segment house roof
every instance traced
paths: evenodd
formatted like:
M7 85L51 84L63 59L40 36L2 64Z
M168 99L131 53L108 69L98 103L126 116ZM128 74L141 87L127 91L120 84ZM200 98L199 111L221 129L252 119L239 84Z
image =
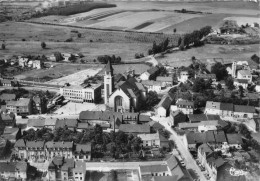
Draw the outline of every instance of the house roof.
M236 79L233 81L239 83L244 84L248 84L248 80L246 79Z
M0 162L0 172L15 172L16 167L16 163L14 162Z
M206 155L207 156L213 152L212 148L206 143L203 143L203 144L198 147L198 149L202 152L200 153L205 153Z
M196 78L199 77L197 78L210 79L216 79L216 75L214 74L198 74L197 73Z
M151 134L138 134L137 136L141 138L143 141L156 140L164 141L168 141L165 137L159 134L159 132Z
M220 102L207 101L206 106L207 109L215 109L220 110Z
M246 69L242 70L239 70L238 73L240 73L242 75L252 75L250 71L248 70L244 70Z
M167 110L167 108L168 110L170 106L172 102L172 101L168 96L164 96L161 100L157 106L158 108L161 107L162 107Z
M141 125L137 124L121 124L119 128L119 130L127 133L150 133L150 126L146 124Z
M239 105L234 105L234 112L250 113L255 113L256 111L255 112L255 107L251 106Z
M142 83L143 85L148 86L161 86L161 82L159 81L147 80L143 80Z
M194 107L194 102L193 101L183 100L179 99L178 101L177 99L176 105L179 105L190 106Z
M23 161L19 161L21 162L17 162L16 165L16 170L20 171L21 172L26 172L28 167L27 163Z
M28 98L20 98L19 100L15 101L11 101L7 102L7 105L14 106L28 106L31 100Z
M87 152L91 152L91 143L86 143L88 144L76 144L76 152L82 152L80 151Z
M29 119L27 125L29 127L44 127L45 123L45 120L43 119Z
M59 128L64 128L66 126L69 128L76 128L77 126L77 120L75 119L66 119L64 120L57 120L56 123L55 127L56 129Z
M50 142L46 142L45 146L48 148L72 148L73 146L73 142L58 142L48 141Z
M103 111L82 111L81 113L80 111L79 119L82 120L98 120L111 121L115 118L113 117L118 117L121 121L122 119L122 113L117 112Z
M4 134L16 134L18 132L19 128L12 128L6 127L4 131Z
M191 123L203 121L208 120L206 114L189 114L188 116L189 120Z
M149 117L151 116L145 115L139 115L139 122L149 122L153 120Z
M214 131L215 140L218 144L219 143L227 142L226 137L224 131Z
M44 141L27 141L26 143L26 147L33 148L43 148L44 146Z
M173 79L170 75L169 77L157 76L156 81L165 82L173 82Z
M211 165L213 165L217 168L221 166L225 163L225 160L224 159L220 157L216 158L212 155L211 157L207 158L207 162Z
M88 123L78 123L78 124L77 128L80 129L86 129L94 127L92 126Z
M13 82L10 80L6 79L2 79L1 82L3 84L11 84Z
M26 145L24 139L20 139L18 140L17 140L14 146L15 147L26 147Z
M243 137L239 134L226 134L228 143L231 144L242 144L243 143L242 138Z
M231 103L220 103L220 110L234 111L232 110L234 109L233 106L235 106Z
M7 101L11 100L15 100L16 99L16 95L14 94L12 94L4 93L0 95L0 100L7 100Z
M168 169L167 165L163 165L159 164L157 165L148 165L140 166L141 175L147 173L161 172L165 172L169 170Z
M155 121L151 121L147 123L145 123L154 129L157 130L164 128L164 126L159 123Z
M7 114L3 114L3 112L0 116L1 116L2 121L6 122L7 121L13 121L15 116L13 113Z
M57 119L47 118L45 120L45 126L55 126L56 124Z
M155 74L159 69L158 67L152 67L146 71L151 75Z
M74 167L73 171L81 172L85 172L86 170L86 162L82 161L75 161L75 169Z

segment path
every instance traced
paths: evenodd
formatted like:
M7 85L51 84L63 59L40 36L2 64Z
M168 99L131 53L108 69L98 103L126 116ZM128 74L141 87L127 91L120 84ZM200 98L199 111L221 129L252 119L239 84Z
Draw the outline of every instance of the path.
M170 138L169 139L174 141L179 151L184 159L186 166L187 169L189 170L193 170L198 178L201 180L199 181L205 181L207 180L201 171L197 164L188 150L184 144L182 140L172 128L168 124L170 117L165 118L155 117L151 117L153 120L158 122L164 126L166 130L168 130L171 134Z
M151 165L166 164L166 162L164 161L151 161L147 162L86 162L86 170L91 170L102 171L106 172L112 170L125 169L134 170L138 169L138 168L141 164L142 166L147 165Z

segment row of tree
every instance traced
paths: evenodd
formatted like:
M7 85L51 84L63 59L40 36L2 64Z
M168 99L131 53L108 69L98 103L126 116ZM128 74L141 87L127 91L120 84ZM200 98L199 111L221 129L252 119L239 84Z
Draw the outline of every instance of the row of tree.
M109 61L112 63L120 63L121 61L121 57L120 56L116 57L115 55L109 56L110 55L106 55L102 56L98 56L97 59L98 61L104 64L105 64Z
M167 37L165 40L158 44L154 41L153 44L152 49L149 49L148 52L149 55L160 53L166 51L168 48L169 43L169 39Z

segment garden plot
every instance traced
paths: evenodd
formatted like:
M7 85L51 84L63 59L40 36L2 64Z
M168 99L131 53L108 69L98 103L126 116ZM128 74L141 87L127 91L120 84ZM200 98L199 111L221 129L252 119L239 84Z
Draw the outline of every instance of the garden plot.
M102 68L98 68L94 69L93 68L89 69L83 70L73 74L60 78L56 79L46 82L47 83L60 85L64 85L66 83L70 83L72 85L79 85L83 83L86 78L87 80L87 78L95 75L102 70Z
M137 13L131 14L127 16L119 17L117 17L116 21L113 19L89 25L89 27L103 28L116 27L122 27L126 29L131 29L147 21L155 20L156 19L166 17L171 15L173 13L167 12L139 12Z
M259 23L260 25L260 19L257 17L228 17L223 20L232 20L236 21L239 26L248 24L251 25L254 23Z

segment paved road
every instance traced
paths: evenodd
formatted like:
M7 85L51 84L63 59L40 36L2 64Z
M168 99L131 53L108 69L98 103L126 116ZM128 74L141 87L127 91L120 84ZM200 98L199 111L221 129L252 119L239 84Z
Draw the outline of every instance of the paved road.
M166 162L164 161L151 161L147 162L86 162L86 170L106 171L108 171L118 169L125 169L136 170L141 165L153 165L162 164L166 164Z
M192 170L199 179L201 180L199 181L205 181L207 180L203 174L190 153L179 136L177 134L168 124L169 119L170 119L169 117L165 118L156 117L152 117L153 120L156 121L157 121L165 127L171 134L170 139L174 141L175 142L178 149L180 153L184 159L186 166L186 167L188 170ZM190 174L193 175L195 175L194 174Z

